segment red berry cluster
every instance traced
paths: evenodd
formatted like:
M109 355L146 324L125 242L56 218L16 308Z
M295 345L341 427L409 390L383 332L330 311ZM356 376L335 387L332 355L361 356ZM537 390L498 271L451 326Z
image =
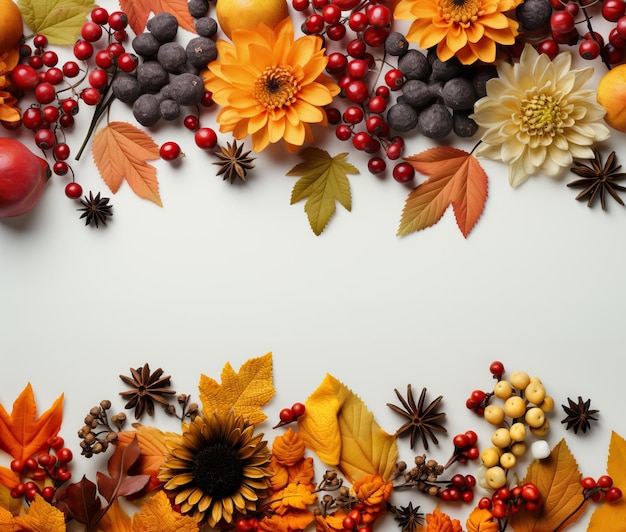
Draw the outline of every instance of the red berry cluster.
M452 478L449 485L440 491L439 496L444 501L461 501L466 503L470 503L474 497L473 489L476 485L476 478L471 475L456 474Z
M14 499L23 497L28 501L33 501L38 494L48 501L53 501L57 488L71 478L71 473L68 468L68 464L73 458L72 450L64 446L64 441L62 437L56 436L48 439L49 452L44 452L24 460L14 459L10 464L11 470L19 476L20 482L10 490L10 494ZM46 481L52 480L52 484Z
M541 498L539 490L535 484L531 483L527 483L511 488L507 487L503 487L495 491L491 498L487 497L481 498L478 504L479 508L489 510L494 518L499 519L503 519L513 514L518 512L523 508L528 511L536 511L541 505Z
M288 407L281 410L279 414L279 423L272 428L276 428L291 423L295 421L305 413L306 408L304 404L299 402L295 402L290 408Z
M583 488L583 494L586 500L590 498L597 503L599 501L604 497L605 502L612 503L622 498L622 491L617 487L613 486L613 478L607 475L602 475L597 480L592 477L586 477L581 480L581 484Z
M189 130L194 132L194 142L200 149L207 150L211 150L217 146L218 140L217 134L213 128L207 127L200 127L200 119L195 115L189 115L184 118L183 123L184 127ZM174 161L179 159L183 154L179 144L173 141L167 141L160 148L160 155L162 159L169 161ZM204 107L209 107L213 105L212 94L210 91L205 91L203 99L201 103Z
M372 532L372 528L367 525L362 524L363 518L362 513L357 509L352 509L342 521L343 530L351 532Z
M235 526L235 530L238 532L255 532L259 530L259 520L255 517L247 519L242 518L236 521Z
M466 407L469 409L474 411L477 415L481 416L483 415L485 406L488 404L489 398L489 394L481 390L477 389L472 391L470 395L466 401Z
M453 462L457 461L464 463L470 460L475 460L479 458L480 452L477 445L478 437L474 431L469 430L464 433L460 433L454 436L453 440L454 448L453 456L446 466L447 469Z

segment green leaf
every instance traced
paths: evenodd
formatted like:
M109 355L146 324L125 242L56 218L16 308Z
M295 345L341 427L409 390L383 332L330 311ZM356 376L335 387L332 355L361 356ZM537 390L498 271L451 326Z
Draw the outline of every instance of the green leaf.
M291 197L291 205L306 198L305 208L312 230L316 235L320 235L336 210L336 201L339 201L346 210L351 211L351 199L350 184L347 178L347 174L359 174L358 169L346 161L347 153L341 153L332 158L325 150L310 147L304 149L299 153L304 161L291 169L286 175L292 176L297 175L302 176L294 186Z
M35 33L45 35L51 44L66 45L73 44L77 39L88 14L95 6L94 0L18 0L18 4L25 23Z

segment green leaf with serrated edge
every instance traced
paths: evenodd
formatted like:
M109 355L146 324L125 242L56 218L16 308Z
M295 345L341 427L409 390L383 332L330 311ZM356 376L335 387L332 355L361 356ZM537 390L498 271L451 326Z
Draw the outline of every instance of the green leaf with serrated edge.
M324 150L317 148L304 148L299 155L305 160L291 169L286 175L291 176L298 175L302 176L293 187L291 198L291 205L306 198L305 209L312 229L316 235L320 235L335 212L337 200L346 210L351 211L351 197L350 184L346 174L359 174L358 169L346 161L348 153L342 153L332 157Z
M18 4L25 23L34 33L45 35L51 44L66 45L73 44L79 35L87 16L95 6L95 2L91 0L18 0Z

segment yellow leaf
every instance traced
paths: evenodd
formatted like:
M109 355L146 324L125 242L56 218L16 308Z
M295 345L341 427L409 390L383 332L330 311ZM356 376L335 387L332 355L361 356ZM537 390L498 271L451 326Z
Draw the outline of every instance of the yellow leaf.
M12 497L10 493L10 488L5 486L0 486L0 508L4 509L8 511L13 515L19 515L21 509L23 508L22 503L22 499ZM18 477L16 484L20 482ZM2 520L0 517L0 524ZM1 532L1 526L0 529Z
M553 449L549 457L541 461L535 460L530 464L523 482L533 482L539 490L543 503L539 511L529 512L519 512L512 515L511 525L516 532L545 532L563 528L576 522L585 510L587 502L583 502L582 488L580 484L581 476L575 459L567 446L565 440L561 440Z
M312 492L313 486L309 486L302 484L292 484L288 485L282 490L273 495L270 501L271 508L278 514L283 515L289 508L293 508L301 510L305 510L308 506L313 504L317 499L316 495Z
M130 516L123 510L119 503L116 497L98 524L98 529L104 532L134 532L134 530Z
M261 407L269 402L276 392L273 385L272 356L271 352L263 356L246 361L241 367L239 373L235 372L229 362L224 366L221 376L222 384L205 375L201 375L199 387L200 397L203 407L204 415L209 415L213 412L223 413L233 409L236 415L240 415L253 425L265 420L267 416L262 412Z
M312 147L301 150L300 154L304 161L291 169L287 174L288 176L297 175L303 176L296 182L291 197L291 205L306 198L305 209L312 229L316 235L320 235L336 210L336 201L340 202L346 210L351 211L351 199L350 184L345 174L359 174L358 168L346 162L347 153L342 153L332 157L324 150Z
M369 474L379 474L387 481L394 472L397 455L396 438L380 428L360 398L334 377L327 375L322 383L306 401L306 414L298 419L299 434L308 448L315 452L322 461L329 465L338 467L351 482Z
M305 447L303 440L300 437L298 433L289 428L284 434L275 438L272 448L273 457L282 465L289 467L294 465L304 457Z
M72 44L76 41L86 17L95 6L94 0L19 0L18 4L25 23L35 34L40 33L46 36L50 44L56 44L67 45Z
M112 122L99 130L94 137L92 145L92 152L95 163L103 179L111 191L115 195L124 178L138 196L162 206L159 194L155 167L144 161L159 159L159 149L156 143L143 131L133 125L123 122Z
M605 503L599 506L593 513L588 527L586 532L604 532L611 529L611 525L618 523L626 523L626 500L622 498L612 503ZM607 466L607 473L613 480L613 484L624 491L626 491L626 440L613 431L611 436Z
M469 515L466 524L467 532L500 532L499 522L494 518L489 510L476 507Z
M25 532L66 532L65 518L64 514L58 509L47 502L38 494L30 507L28 514L14 518L14 522L19 528Z
M278 515L274 514L269 517L264 517L260 523L260 529L264 532L294 532L307 529L308 525L315 519L313 513L307 510L302 511L296 510L290 510L289 512L283 515Z
M192 517L183 515L173 510L169 500L161 489L145 503L141 506L141 512L133 518L133 526L135 531L150 532L158 530L160 532L196 532L200 529ZM136 526L140 523L140 527Z

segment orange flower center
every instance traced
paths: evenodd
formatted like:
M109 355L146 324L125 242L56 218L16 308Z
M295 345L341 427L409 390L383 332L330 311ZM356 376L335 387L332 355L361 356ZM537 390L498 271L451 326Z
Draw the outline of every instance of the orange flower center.
M453 23L468 24L474 22L482 15L481 0L440 0L441 17L448 23Z
M544 135L548 135L552 136L563 131L564 122L567 118L568 114L551 95L540 94L528 99L524 99L522 102L519 115L516 120L519 124L521 130L531 136Z
M300 87L288 67L278 66L268 67L256 78L252 95L267 109L272 109L290 105L296 101L296 95L300 89Z

